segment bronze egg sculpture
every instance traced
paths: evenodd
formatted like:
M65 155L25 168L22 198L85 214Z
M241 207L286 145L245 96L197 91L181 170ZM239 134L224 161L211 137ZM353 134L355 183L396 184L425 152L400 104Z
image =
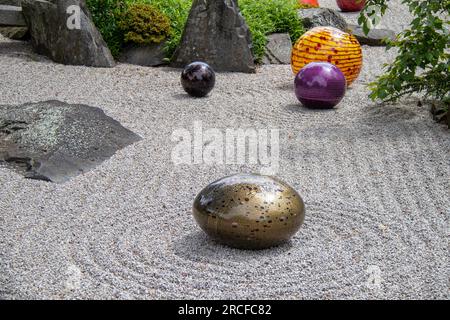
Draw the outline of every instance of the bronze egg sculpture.
M305 216L305 208L303 200L295 190L284 182L274 177L252 174L236 174L215 181L202 190L195 199L193 207L193 215L199 226L211 237L219 242L235 248L246 249L264 249L279 245L289 240L299 229L303 223Z

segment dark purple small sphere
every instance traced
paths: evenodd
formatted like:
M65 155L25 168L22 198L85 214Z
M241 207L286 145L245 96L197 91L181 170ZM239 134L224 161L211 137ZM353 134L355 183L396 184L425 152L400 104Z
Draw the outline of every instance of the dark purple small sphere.
M298 99L305 107L312 108L333 108L341 101L345 94L346 90L346 80L344 75L339 68L332 64L325 62L313 62L308 64L300 70L295 79L295 93Z
M196 97L203 97L207 95L214 88L215 82L215 73L213 69L207 64L203 62L194 62L185 67L182 73L181 78L181 83L185 91L190 95Z

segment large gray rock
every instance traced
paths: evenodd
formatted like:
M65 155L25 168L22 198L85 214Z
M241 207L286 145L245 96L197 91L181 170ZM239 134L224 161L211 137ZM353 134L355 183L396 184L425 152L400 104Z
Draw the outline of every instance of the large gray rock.
M383 46L387 44L383 41L386 39L395 40L396 36L395 32L391 30L385 29L371 29L367 36L359 25L349 25L349 32L353 34L356 37L360 44L364 45L375 46Z
M105 115L101 109L82 105L72 105L57 101L47 101L43 102L26 104L18 106L0 105L0 164L16 170L27 178L45 180L59 183L93 168L113 155L116 151L141 139L140 137L122 126L115 120Z
M90 18L90 14L82 0L55 0L51 1L33 0L22 0L22 6L24 15L30 30L31 40L32 45L39 54L43 54L60 63L72 65L83 65L97 67L112 67L116 64L108 48L101 35ZM67 19L71 16L66 12L69 5L76 5L81 7L80 22L80 29L74 29L72 30L67 27Z
M238 7L237 0L194 0L183 35L180 46L176 51L172 60L172 66L177 67L182 67L194 61L203 61L209 64L217 71L245 72L250 73L255 72L254 58L252 52L252 48L251 35L247 25Z
M268 36L268 42L266 46L266 50L265 55L262 62L264 64L290 64L291 60L292 42L289 34L285 33L276 33Z
M334 27L343 31L347 33L348 25L346 21L337 11L327 8L311 8L307 9L298 9L298 15L302 20L305 28L309 30L315 27L324 26L329 26Z
M126 63L137 65L146 66L150 66L154 67L163 65L167 63L165 59L166 58L165 53L164 46L165 48L165 42L161 42L163 43L141 46L143 45L131 45L125 48L124 49L120 58L120 61Z

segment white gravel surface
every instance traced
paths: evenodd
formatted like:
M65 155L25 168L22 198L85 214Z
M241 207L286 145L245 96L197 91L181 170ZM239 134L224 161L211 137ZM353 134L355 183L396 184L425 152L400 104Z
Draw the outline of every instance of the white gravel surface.
M292 91L293 77L289 66L269 66L259 69L257 75L218 73L216 87L209 98L191 100L179 86L180 70L119 65L113 69L96 69L55 64L34 56L27 45L0 39L0 104L15 104L52 99L100 107L109 115L143 137L142 141L124 149L95 169L64 184L56 184L27 180L8 169L0 169L0 299L83 298L131 298L136 299L171 298L254 298L271 299L352 298L449 299L449 281L450 133L446 127L433 122L427 109L411 99L396 105L378 106L368 100L366 84L381 72L381 65L392 58L393 53L386 54L383 48L364 47L364 69L337 109L330 111L312 111L300 107ZM190 213L194 197L205 185L225 175L241 172L259 172L260 165L193 165L174 166L171 161L172 147L171 134L177 127L192 130L194 121L202 121L204 128L279 128L281 141L279 177L293 186L304 198L307 208L305 224L289 245L262 251L242 251L228 248L209 241L196 225ZM395 20L398 26L407 19L395 0L394 5Z

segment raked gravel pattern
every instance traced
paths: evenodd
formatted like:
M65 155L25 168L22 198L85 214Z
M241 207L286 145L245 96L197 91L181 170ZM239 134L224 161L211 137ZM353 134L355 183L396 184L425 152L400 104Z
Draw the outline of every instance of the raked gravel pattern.
M122 150L98 167L63 184L57 184L28 180L5 168L0 168L0 299L154 299L159 298L224 299L249 298L272 299L378 299L449 298L450 132L446 127L433 122L426 107L419 107L416 99L408 99L397 105L379 106L368 100L366 84L381 72L381 65L391 60L394 53L385 53L383 48L364 47L364 69L337 109L330 111L312 111L300 107L292 91L293 78L289 66L265 66L256 75L218 73L216 87L209 98L192 100L181 90L179 82L180 71L167 68L146 68L120 64L114 69L96 69L55 64L33 54L28 46L1 38L0 43L0 104L14 104L53 99L99 107L126 127L142 136L143 140ZM222 246L211 241L199 230L191 215L191 207L195 196L205 185L223 176L240 172L259 172L261 165L173 165L170 155L176 143L171 140L171 133L179 127L192 131L194 121L201 121L204 128L280 128L280 168L278 176L293 186L304 198L307 209L305 224L289 244L265 251L242 251ZM399 15L404 13L396 1L391 1ZM398 15L397 24L409 18Z

